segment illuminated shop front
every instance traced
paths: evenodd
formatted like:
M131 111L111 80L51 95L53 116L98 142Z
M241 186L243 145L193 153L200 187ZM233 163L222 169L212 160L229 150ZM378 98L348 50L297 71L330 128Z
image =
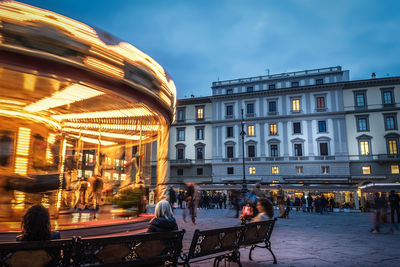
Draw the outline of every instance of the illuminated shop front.
M109 202L123 188L140 184L149 187L152 174L152 162L156 162L158 192L163 192L168 170L168 149L169 129L174 117L176 90L173 82L163 68L151 58L131 45L121 41L108 34L58 14L16 2L0 2L0 218L19 217L31 205L41 203L50 208L51 215L57 215L60 209L94 209Z

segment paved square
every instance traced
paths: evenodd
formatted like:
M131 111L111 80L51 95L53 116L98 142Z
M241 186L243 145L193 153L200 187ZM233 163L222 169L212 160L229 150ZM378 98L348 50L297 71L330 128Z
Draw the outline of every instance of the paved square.
M332 266L336 265L343 266L400 266L400 233L392 234L387 224L383 226L380 234L373 234L369 232L372 213L330 213L322 215L315 213L306 213L293 211L290 215L290 219L278 219L271 237L272 248L278 260L278 266ZM240 225L240 220L233 218L235 212L227 209L199 210L196 225L192 225L188 217L186 224L182 220L182 210L176 209L175 215L180 229L186 229L184 240L184 251L187 252L195 229L212 229ZM268 251L257 247L253 253L253 262L248 260L249 249L240 249L243 266L266 266L273 265L272 257ZM212 261L193 264L190 266L212 266Z

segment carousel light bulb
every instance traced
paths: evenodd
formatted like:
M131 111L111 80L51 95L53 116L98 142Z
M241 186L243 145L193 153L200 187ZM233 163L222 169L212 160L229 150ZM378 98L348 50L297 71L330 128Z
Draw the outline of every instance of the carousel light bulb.
M152 116L153 114L147 109L143 107L126 109L116 110L106 111L96 112L78 113L72 114L54 115L51 117L57 120L80 119L84 119L107 118L116 118L135 117L139 117Z

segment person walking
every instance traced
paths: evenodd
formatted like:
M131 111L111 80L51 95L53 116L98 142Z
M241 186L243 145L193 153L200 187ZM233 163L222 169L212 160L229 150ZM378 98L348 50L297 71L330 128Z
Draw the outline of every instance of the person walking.
M391 230L393 233L394 229L399 230L398 224L400 223L400 217L399 213L400 205L400 198L398 194L396 194L394 190L391 190L390 193L388 200L389 200L391 213ZM397 223L396 225L395 220L394 213L397 213Z
M330 212L333 212L334 207L335 203L334 199L331 195L331 198L329 200Z
M321 194L320 201L320 212L321 216L325 211L326 213L326 208L328 204L328 201L323 194Z
M382 203L382 199L380 198L379 193L375 193L374 203L373 206L374 210L373 221L373 226L370 230L370 232L378 234L379 232L380 234L380 232L381 212L384 206L384 203Z
M284 208L285 204L284 193L280 185L278 185L277 188L278 189L277 196L277 203L279 211L279 218L284 218Z
M304 193L303 194L301 198L302 211L305 212L307 211L307 199Z
M296 195L294 205L296 209L297 213L300 209L301 203L301 199L297 196Z
M313 212L313 207L314 201L311 195L311 193L309 193L307 199L307 206L308 204L307 211L309 212Z
M169 199L169 203L172 209L174 209L174 204L177 200L177 198L175 190L174 191L172 184L169 188L169 193L168 191Z

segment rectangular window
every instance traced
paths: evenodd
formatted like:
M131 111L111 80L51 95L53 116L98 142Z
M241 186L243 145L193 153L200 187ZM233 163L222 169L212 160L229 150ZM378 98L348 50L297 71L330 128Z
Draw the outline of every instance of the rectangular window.
M204 118L204 107L196 107L196 119L199 120L203 120Z
M253 115L254 113L254 103L248 103L246 107L247 115Z
M397 140L395 139L389 139L388 142L389 154L393 155L394 154L398 154L397 144Z
M273 144L271 145L270 146L270 156L273 157L278 157L278 146L277 144Z
M396 122L396 118L395 115L385 115L385 129L388 130L396 130L397 128Z
M360 141L360 151L361 155L370 155L369 146L369 141Z
M300 122L294 122L293 125L293 133L296 134L300 134L301 132L301 126Z
M300 99L292 99L292 112L300 112L301 107L300 106Z
M369 124L368 117L357 117L357 131L369 131Z
M321 166L321 170L322 174L329 174L329 166Z
M269 135L275 135L273 136L277 135L277 124L275 123L271 124L269 126Z
M196 150L196 159L199 160L203 160L204 158L204 148L202 147L197 147Z
M399 165L391 165L391 173L394 174L399 174L400 173L399 170Z
M233 92L233 90L231 89L226 89L226 94L232 94Z
M301 156L303 155L302 150L302 144L294 144L294 152L295 156Z
M355 103L355 107L366 107L366 92L364 91L357 91L359 92L354 92Z
M185 109L178 109L178 121L184 121L185 119Z
M247 130L248 130L247 134L250 138L251 137L255 136L255 126L253 125L248 125Z
M253 145L248 145L248 157L255 157L255 146Z
M184 141L185 139L185 129L177 129L177 141Z
M272 174L279 174L279 167L277 166L272 166L271 170L272 172Z
M269 101L268 104L268 112L271 113L275 113L277 112L277 108L276 101Z
M275 84L269 84L268 87L268 89L276 89L276 88Z
M326 125L326 121L318 121L318 128L320 133L324 133L327 132Z
M299 174L303 174L303 166L296 166L296 173Z
M233 127L232 126L225 128L227 129L226 136L228 138L234 137L233 134Z
M197 168L197 175L203 175L203 168Z
M178 148L177 151L177 159L179 160L183 160L184 158L184 148Z
M383 91L383 104L386 105L392 105L394 101L393 100L393 92L390 90L386 91Z
M298 87L299 86L299 82L297 81L293 82L291 82L291 86L294 87Z
M252 87L247 87L246 91L249 92L253 92L254 90L254 88Z
M233 116L233 105L227 105L226 108L226 116Z
M196 140L204 140L204 128L202 127L200 128L196 128Z
M371 166L369 165L365 165L367 166L362 166L362 173L365 174L371 174Z
M323 156L327 156L328 154L328 143L321 143L319 144L320 146L320 155Z
M323 79L316 79L315 82L316 85L322 85L324 83Z
M232 167L227 167L227 174L234 174L234 168Z
M177 169L177 175L179 176L183 176L183 169Z
M233 158L234 156L234 147L232 146L228 146L227 149L227 158Z
M249 170L249 174L256 174L256 167L249 167L248 170Z
M317 104L317 109L325 109L326 105L325 107L325 97L323 96L318 97L316 98Z

